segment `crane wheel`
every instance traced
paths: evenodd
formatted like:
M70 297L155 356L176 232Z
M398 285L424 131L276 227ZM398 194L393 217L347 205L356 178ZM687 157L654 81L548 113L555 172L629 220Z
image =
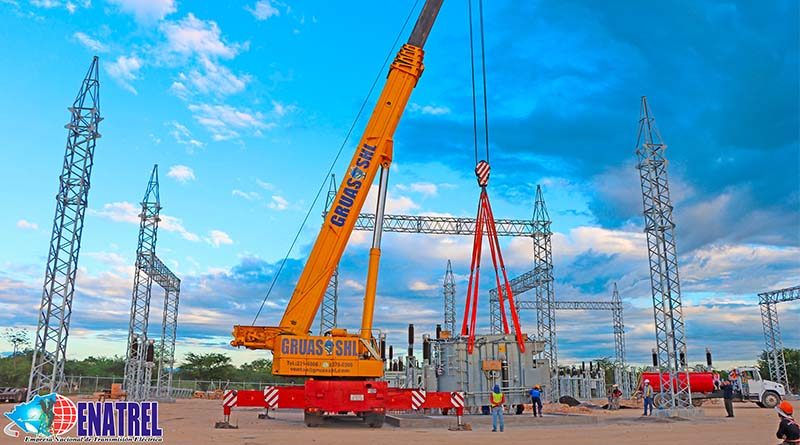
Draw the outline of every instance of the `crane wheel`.
M324 420L322 415L305 412L304 415L304 422L307 427L316 427L323 424Z
M380 428L383 426L385 419L385 414L366 414L364 417L365 423L371 428Z

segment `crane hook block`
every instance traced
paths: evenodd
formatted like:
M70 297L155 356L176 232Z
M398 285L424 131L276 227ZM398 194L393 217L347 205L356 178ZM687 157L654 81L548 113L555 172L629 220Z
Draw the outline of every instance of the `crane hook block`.
M475 173L477 178L477 181L480 187L486 187L488 183L490 172L490 166L487 161L481 160L477 165L475 169Z

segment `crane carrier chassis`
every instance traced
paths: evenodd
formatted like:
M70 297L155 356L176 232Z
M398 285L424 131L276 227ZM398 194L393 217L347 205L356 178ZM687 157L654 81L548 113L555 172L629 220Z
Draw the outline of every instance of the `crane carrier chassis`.
M423 389L390 388L386 381L342 380L320 380L308 379L303 386L266 386L263 391L255 390L229 390L223 394L223 421L216 424L216 428L235 428L230 425L230 415L234 407L259 407L267 410L274 409L304 409L304 423L311 428L322 424L325 415L332 415L353 413L362 418L367 425L374 428L381 428L387 411L406 411L428 409L455 410L460 426L464 405L464 393L456 391L452 392L427 392Z

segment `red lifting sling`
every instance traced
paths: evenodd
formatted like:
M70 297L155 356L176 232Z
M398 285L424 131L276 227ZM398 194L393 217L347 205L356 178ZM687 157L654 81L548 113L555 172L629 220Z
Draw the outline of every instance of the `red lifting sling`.
M477 165L475 170L478 183L481 188L473 245L469 281L464 316L461 333L462 336L468 335L468 353L473 353L476 328L476 318L478 310L478 301L481 253L484 229L488 238L495 275L501 316L504 334L509 334L509 328L505 310L505 301L508 300L509 307L519 350L524 353L525 348L518 316L500 248L493 214L486 189L488 182L490 167L488 162L482 160ZM498 267L498 262L502 273L503 282L501 283Z

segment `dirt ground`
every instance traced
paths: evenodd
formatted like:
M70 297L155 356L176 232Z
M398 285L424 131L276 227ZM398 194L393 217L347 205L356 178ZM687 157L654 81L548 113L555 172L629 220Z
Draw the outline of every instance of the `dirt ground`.
M507 415L505 433L492 433L488 415L467 420L473 425L473 431L458 432L448 431L446 427L400 428L386 425L381 429L369 429L361 423L340 421L314 428L307 428L302 422L302 413L294 411L278 411L275 420L258 420L258 410L235 410L230 421L238 425L239 429L214 429L214 422L221 419L222 412L220 401L204 400L180 400L175 404L160 404L159 422L164 431L164 444L271 444L315 444L352 445L370 443L377 445L434 443L439 444L485 444L498 439L510 444L536 443L636 445L640 444L765 445L779 443L775 436L778 420L775 410L758 408L755 404L735 403L735 418L727 419L722 405L718 403L703 405L704 416L691 419L668 420L655 418L641 418L639 409L629 409L612 412L592 410L588 415L597 417L597 424L573 425L544 425L528 413L519 416ZM0 444L24 443L21 438L13 439L0 433ZM0 412L10 411L13 405L0 403ZM795 409L800 409L800 403L794 402Z

